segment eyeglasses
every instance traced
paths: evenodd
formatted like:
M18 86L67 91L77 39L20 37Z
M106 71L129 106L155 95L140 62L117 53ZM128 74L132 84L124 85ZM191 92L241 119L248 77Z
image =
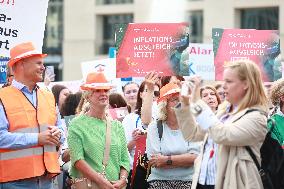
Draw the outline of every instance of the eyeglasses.
M159 97L160 96L160 92L158 91L154 91L154 95L155 97Z
M172 97L168 99L168 102L174 103L178 103L179 101L179 97Z
M107 93L111 90L107 89L94 89L93 92L100 93L98 92L103 92Z

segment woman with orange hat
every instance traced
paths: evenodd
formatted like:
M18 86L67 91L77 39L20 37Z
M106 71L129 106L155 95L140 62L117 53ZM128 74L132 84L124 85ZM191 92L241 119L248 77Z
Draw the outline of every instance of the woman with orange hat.
M103 73L89 73L85 82L81 87L84 92L84 96L90 105L89 110L84 114L80 115L72 120L69 127L68 136L68 142L71 158L71 167L70 174L73 179L76 189L81 189L88 188L91 184L91 188L119 189L125 187L127 183L127 179L129 168L129 160L126 140L123 127L119 121L113 120L107 117L106 110L109 104L109 92L112 87L111 83L108 83Z
M160 89L160 97L158 100L158 116L157 114L158 121L150 124L148 129L146 149L149 160L149 164L152 168L148 181L151 189L177 189L190 188L191 186L193 170L193 165L199 151L199 144L185 141L179 128L173 108L179 103L179 97L180 89L178 85L170 83Z

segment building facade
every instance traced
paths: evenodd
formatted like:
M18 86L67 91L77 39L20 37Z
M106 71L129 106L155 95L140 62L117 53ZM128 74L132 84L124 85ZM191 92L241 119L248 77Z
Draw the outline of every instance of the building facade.
M129 23L133 22L137 23L154 22L189 22L191 30L191 42L198 42L211 43L211 32L213 27L231 28L275 29L280 31L280 35L282 42L284 39L284 25L279 23L284 23L284 0L220 0L216 1L212 0L86 0L82 1L68 0L50 0L50 2L56 2L61 6L63 14L53 15L53 20L51 24L59 26L57 38L59 42L54 41L49 43L45 40L45 45L50 44L59 48L53 56L54 60L49 60L49 62L55 61L59 72L62 71L62 80L76 80L82 78L80 62L84 61L107 58L108 48L114 46L114 25L117 23ZM284 46L281 42L281 48L283 52ZM62 20L54 23L57 18ZM50 24L48 18L46 23ZM52 10L47 11L51 14ZM51 33L53 31L46 29Z

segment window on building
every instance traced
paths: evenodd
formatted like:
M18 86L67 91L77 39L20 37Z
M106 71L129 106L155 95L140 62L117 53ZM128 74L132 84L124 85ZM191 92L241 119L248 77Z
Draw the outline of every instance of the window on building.
M53 66L54 66L54 71L56 75L55 81L56 80L61 80L62 78L62 70L58 68L62 60L62 53L63 31L63 0L49 0L49 2L47 12L46 24L43 43L43 52L48 54L49 55L45 60L46 65Z
M114 47L115 45L114 35L115 33L115 24L132 23L133 21L133 15L131 14L123 14L121 15L113 15L103 16L103 20L102 18L103 24L103 43L100 49L100 54L107 54L108 52L109 47Z
M278 30L279 28L279 8L277 7L273 7L269 8L261 8L245 9L241 10L241 28L244 29L251 29L270 30Z
M96 4L98 5L113 4L124 4L133 3L133 0L96 0Z
M190 42L197 43L201 43L203 40L203 12L201 11L192 11L191 13L190 11L189 22L189 26L191 33L190 38Z

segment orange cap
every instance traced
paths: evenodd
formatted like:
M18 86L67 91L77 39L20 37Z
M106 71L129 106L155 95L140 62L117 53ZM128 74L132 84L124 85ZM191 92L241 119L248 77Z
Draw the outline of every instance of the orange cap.
M42 58L46 56L47 56L47 54L43 54L36 50L32 42L25 42L27 43L22 43L15 46L10 50L10 59L8 63L8 66L11 67L17 62L22 59L34 56L41 56Z
M168 97L173 94L180 93L180 89L178 85L173 83L169 83L167 84L160 89L160 97L157 102L158 102L158 103L167 99L167 97Z
M107 81L106 77L105 76L102 72L92 72L87 75L86 81L82 86L81 84L81 89L84 90L102 89L109 89L113 88L113 85Z

